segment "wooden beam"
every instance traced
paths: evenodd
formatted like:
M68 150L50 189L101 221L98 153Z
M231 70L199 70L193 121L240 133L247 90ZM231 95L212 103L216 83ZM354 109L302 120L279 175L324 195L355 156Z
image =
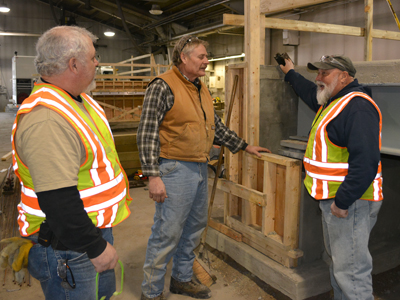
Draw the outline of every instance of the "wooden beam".
M359 36L359 37L364 36L364 29L360 27L356 27L340 25L321 23L283 19L275 18L265 18L265 27L273 29L282 29L313 32L325 33L346 35ZM223 23L229 25L234 24L238 26L244 26L244 17L237 15L224 14L224 18Z
M261 0L260 9L260 14L268 14L280 12L308 6L324 3L333 1L331 0L295 0L297 1L291 0Z
M244 10L245 12L245 47L246 61L248 65L247 72L247 89L243 111L244 117L243 123L245 127L243 137L249 145L259 145L259 122L260 92L260 67L262 55L260 49L265 49L261 45L262 35L261 28L265 35L265 30L261 27L263 18L260 14L260 0L245 0ZM257 190L257 160L246 155L243 160L242 184L251 189ZM242 222L246 225L256 223L257 210L255 204L243 200L242 205Z
M372 48L373 38L372 34L373 28L373 0L366 0L364 1L365 5L365 29L364 50L364 60L367 61L372 61Z
M400 40L400 32L390 31L375 29L373 29L372 32L372 37L375 38L385 39L396 40Z
M237 241L240 242L242 242L242 234L235 230L234 230L227 226L214 220L211 218L209 221L209 226L214 229Z
M255 229L250 226L246 226L241 222L232 217L228 217L228 222L233 229L241 233L243 237L243 242L249 245L285 266L288 267L293 267L297 266L297 258L302 257L304 254L302 250L298 249L291 249L287 246L283 245L278 235L272 233L266 236L259 231Z
M12 157L12 151L11 151L6 154L2 156L1 160L4 161L5 161Z
M283 29L299 31L315 32L320 33L334 34L354 36L363 37L365 36L365 28L349 26L332 24L301 21L283 19L273 18L265 18L265 24L266 28L279 29ZM396 40L400 40L400 32L373 29L371 32L372 37L375 38ZM224 24L229 25L244 26L244 16L240 15L224 14L223 21Z
M261 153L261 158L256 157L258 156L247 154L246 152L246 155L249 155L257 159L263 160L265 161L274 163L279 165L283 165L288 167L293 166L301 166L302 162L299 160L275 154L269 153Z
M252 189L231 181L224 179L219 179L217 183L217 188L222 191L244 199L259 206L265 206L266 204L267 198L266 194ZM212 186L215 179L208 178L208 184Z

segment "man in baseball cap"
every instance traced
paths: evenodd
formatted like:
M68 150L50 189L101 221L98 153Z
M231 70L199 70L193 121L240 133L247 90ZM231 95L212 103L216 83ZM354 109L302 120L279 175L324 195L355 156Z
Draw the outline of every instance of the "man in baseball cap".
M321 56L320 62L308 63L308 69L318 71L315 83L306 79L294 70L293 61L285 59L285 66L280 66L285 75L285 81L289 82L301 99L317 114L312 124L303 163L306 171L305 186L311 196L318 201L322 214L323 233L327 254L333 258L331 265L331 283L334 293L334 299L354 299L373 300L371 270L372 272L372 260L368 247L370 232L376 222L383 198L382 189L382 171L380 159L381 127L382 117L378 107L367 90L355 80L356 69L348 56Z
M337 68L337 69L348 72L349 76L354 78L356 73L356 70L352 62L349 57L343 56L337 56L331 55L329 56L322 56L320 60L320 61L313 63L308 63L308 66L307 64L308 69L313 70L324 69L324 70Z

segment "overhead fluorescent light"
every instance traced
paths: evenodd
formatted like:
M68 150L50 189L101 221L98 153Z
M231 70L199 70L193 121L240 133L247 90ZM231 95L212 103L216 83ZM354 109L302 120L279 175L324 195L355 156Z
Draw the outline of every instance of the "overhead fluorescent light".
M115 32L109 29L107 29L104 33L105 36L112 37L115 35Z
M160 7L159 5L153 4L151 10L149 10L150 14L157 15L161 15L163 12Z
M243 53L240 55L229 56L218 58L214 58L208 60L210 61L217 61L226 60L238 58L245 57L245 53Z
M4 13L8 13L10 10L10 8L3 2L4 3L0 4L0 12Z

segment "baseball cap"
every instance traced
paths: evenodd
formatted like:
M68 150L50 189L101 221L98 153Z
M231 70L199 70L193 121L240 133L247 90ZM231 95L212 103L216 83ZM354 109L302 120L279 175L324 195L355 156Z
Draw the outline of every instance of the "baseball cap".
M354 77L356 73L356 70L352 62L349 58L345 56L335 55L332 55L328 56L322 56L319 62L310 63L309 62L307 66L309 70L327 69L331 69L336 68L343 71L347 71L351 77Z

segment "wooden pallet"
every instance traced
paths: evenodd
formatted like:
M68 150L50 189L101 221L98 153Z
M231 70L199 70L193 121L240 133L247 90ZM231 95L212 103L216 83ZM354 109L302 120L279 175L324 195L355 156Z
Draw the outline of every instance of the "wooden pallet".
M240 234L243 242L249 245L278 262L287 267L296 267L298 258L304 254L298 249L300 204L301 170L301 161L274 154L262 154L261 158L240 151L236 154L225 151L225 160L226 180L222 179L218 184L218 188L225 192L224 201L224 216L223 225ZM257 112L249 113L252 103L248 96L247 74L246 70L247 64L230 65L226 73L226 90L227 96L231 93L231 84L235 75L239 75L238 87L230 124L230 128L247 141L258 142L258 137L253 136L259 132L255 126L259 117L252 116ZM217 231L224 232L214 227Z

